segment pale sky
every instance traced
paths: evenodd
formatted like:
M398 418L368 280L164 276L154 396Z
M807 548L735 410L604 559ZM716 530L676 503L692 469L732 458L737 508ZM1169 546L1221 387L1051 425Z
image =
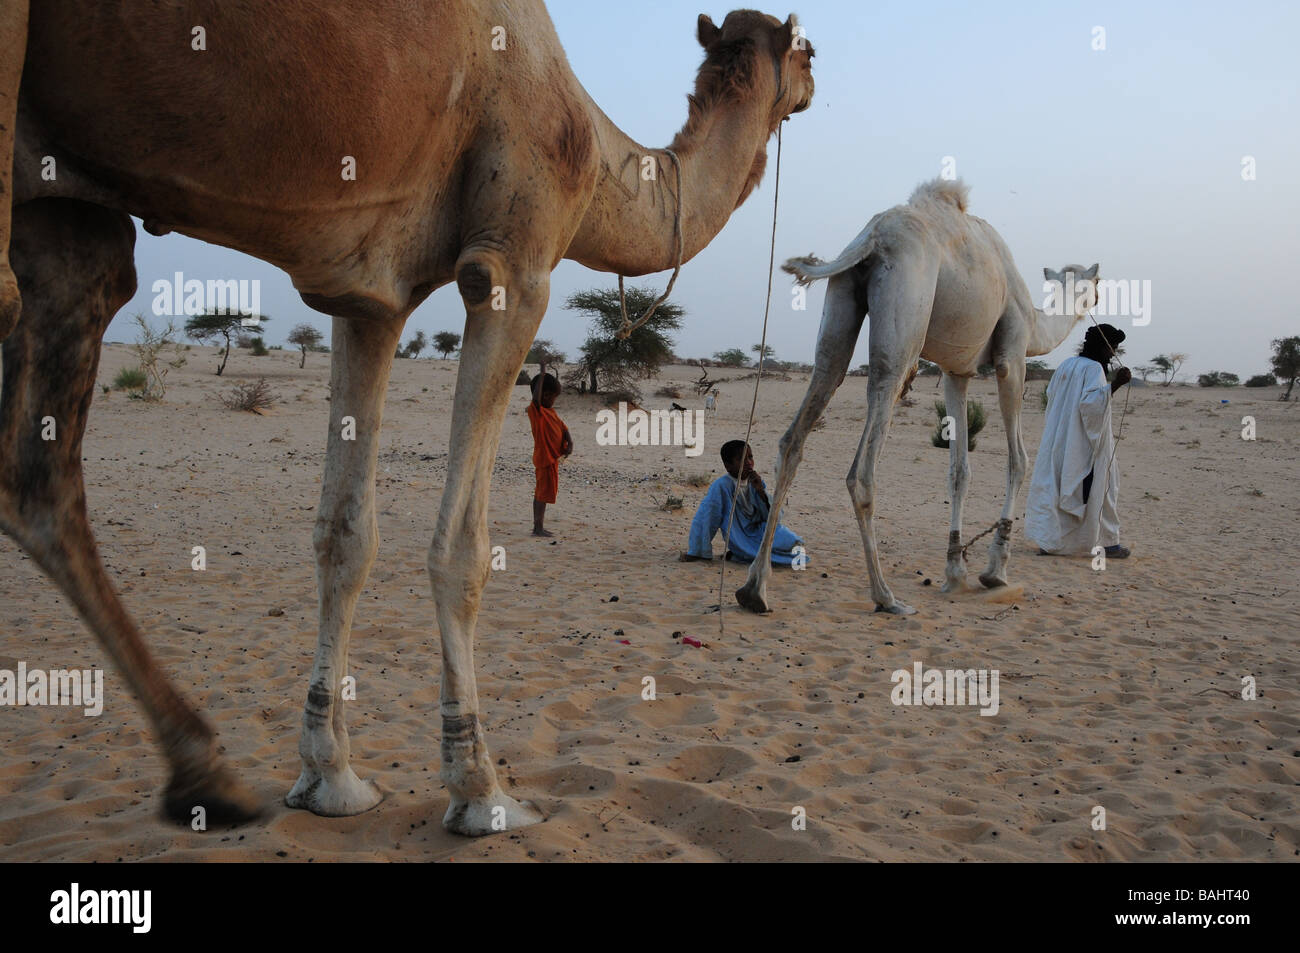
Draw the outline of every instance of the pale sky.
M811 252L831 258L879 211L905 201L916 184L939 174L948 155L971 190L970 211L990 222L1005 238L1036 302L1041 301L1042 267L1099 261L1102 277L1151 283L1151 324L1110 319L1127 330L1127 363L1138 365L1160 352L1188 352L1184 378L1212 369L1249 376L1266 370L1270 339L1300 333L1300 308L1284 294L1296 267L1300 213L1300 68L1295 64L1300 4L1278 1L1232 5L1203 2L1037 2L937 3L807 0L794 8L816 48L814 104L786 124L776 260ZM706 11L720 24L728 9L672 0L643 4L557 0L548 6L576 76L615 122L646 146L665 146L686 118L686 97L703 56L695 38L696 16ZM728 347L750 348L761 335L776 158L773 139L766 179L706 250L684 267L673 297L688 313L675 350L685 356L706 356ZM137 230L138 294L108 329L107 340L131 340L130 314L151 314L152 282L181 270L190 279L260 279L268 343L281 342L292 325L305 320L329 334L330 319L302 305L287 276L262 261L176 235L157 238ZM768 339L780 360L812 361L823 287L815 286L802 313L790 308L790 280L778 272ZM551 307L539 333L575 357L588 323L561 306L573 290L613 286L616 279L564 261L553 274ZM414 313L404 335L463 330L464 314L454 285L439 290ZM1046 359L1054 365L1078 348L1081 329ZM1243 158L1254 158L1255 180L1243 180ZM637 280L662 290L668 274ZM1104 29L1105 50L1093 50L1097 26ZM866 361L865 330L853 363Z

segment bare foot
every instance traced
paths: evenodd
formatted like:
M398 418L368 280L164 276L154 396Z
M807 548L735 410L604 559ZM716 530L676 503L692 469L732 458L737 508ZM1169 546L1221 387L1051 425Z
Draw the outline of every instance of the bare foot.
M535 526L532 532L532 535L538 537L553 537L555 534L540 527Z

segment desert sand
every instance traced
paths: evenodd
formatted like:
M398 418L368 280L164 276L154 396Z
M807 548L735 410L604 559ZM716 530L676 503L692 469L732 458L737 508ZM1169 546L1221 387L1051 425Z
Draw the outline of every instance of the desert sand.
M1300 624L1299 411L1269 390L1132 387L1120 445L1122 534L1135 555L1094 572L1088 559L1037 557L1023 538L1019 499L1008 590L940 593L947 534L947 453L930 445L936 379L917 379L915 406L899 408L879 471L878 526L885 570L897 596L919 610L907 619L875 614L844 478L862 430L866 379L847 378L810 443L783 520L807 541L808 569L773 574L770 616L745 614L732 599L746 569L726 565L719 632L719 563L678 563L695 505L705 492L688 478L721 474L718 446L744 434L753 380L728 383L699 458L672 447L598 447L595 398L564 394L556 405L577 443L547 518L554 542L530 537L531 439L520 386L507 415L490 508L491 543L505 547L506 568L492 573L479 621L476 653L483 723L506 790L537 802L550 819L523 831L467 841L440 828L447 798L438 777L440 651L424 560L444 478L455 360L397 360L389 392L377 487L381 549L358 610L350 651L358 698L348 706L354 768L388 792L375 811L335 820L287 809L281 800L297 776L300 715L316 640L312 535L327 421L328 356L236 352L218 379L213 349L194 348L157 405L97 391L84 448L91 516L106 564L169 674L215 724L230 764L267 799L269 814L253 825L198 833L164 823L158 813L166 769L133 698L65 599L7 537L0 537L0 668L106 668L103 715L62 707L0 707L0 859L101 861L842 860L1060 861L1293 860L1300 854ZM992 718L971 707L894 706L890 672L914 666L1000 670L1001 706ZM970 387L991 416L973 454L966 536L996 520L1005 490L1005 441L992 380ZM772 486L777 445L807 385L800 375L763 381L753 439L758 470ZM266 376L283 398L265 416L229 411L216 400L234 381ZM699 371L671 366L645 385L646 407L667 407L654 389L675 382L689 408L704 407L687 386ZM1030 382L1022 421L1032 462L1042 426L1041 382ZM100 382L134 361L125 345L105 346ZM984 540L971 549L972 583L985 562ZM207 571L191 570L192 546L207 547ZM1242 440L1242 416L1256 417L1257 440ZM1243 675L1256 679L1258 698L1241 699ZM657 700L641 700L644 676L656 679ZM1106 830L1093 830L1094 807L1106 809ZM678 511L659 508L669 494L685 500Z

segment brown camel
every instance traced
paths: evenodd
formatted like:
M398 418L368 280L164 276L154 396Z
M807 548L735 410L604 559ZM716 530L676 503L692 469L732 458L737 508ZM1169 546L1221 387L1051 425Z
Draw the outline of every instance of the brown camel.
M259 803L220 762L211 728L161 672L105 574L86 515L80 449L104 328L135 290L133 214L154 234L174 230L264 259L287 271L307 305L333 316L330 418L324 479L313 542L319 591L319 641L306 701L301 740L302 774L285 800L323 815L351 815L375 806L382 794L352 771L341 691L354 608L378 547L373 485L384 395L396 344L408 314L436 288L455 280L468 312L451 425L449 470L427 562L442 644L442 775L451 797L443 825L457 833L482 834L537 822L542 815L500 791L481 728L472 649L481 594L489 573L488 490L509 394L547 306L550 272L563 257L605 272L639 275L671 268L677 261L677 209L687 261L709 242L762 177L768 140L782 120L811 102L811 51L796 24L747 10L729 13L721 27L700 15L697 36L705 52L686 124L670 145L680 161L681 195L668 151L644 148L616 128L574 78L545 9L538 0L375 0L364 9L300 0L175 4L52 1L0 0L0 289L3 389L0 399L0 524L65 592L140 697L172 770L164 810L184 822L201 805L210 821L255 816ZM57 440L42 440L42 420L56 421ZM355 418L355 439L342 439L343 417Z

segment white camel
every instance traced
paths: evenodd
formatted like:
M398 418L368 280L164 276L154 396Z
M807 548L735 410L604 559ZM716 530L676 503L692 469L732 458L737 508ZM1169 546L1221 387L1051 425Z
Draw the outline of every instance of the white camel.
M968 188L959 181L934 180L918 187L907 203L877 214L835 261L824 263L812 257L791 259L782 267L802 284L829 277L812 380L796 417L781 440L772 513L779 513L801 460L804 441L845 376L865 316L870 313L868 409L865 429L847 481L863 541L876 611L911 615L915 610L896 599L882 576L873 526L876 463L887 433L895 402L908 391L921 357L939 365L944 373L946 407L956 434L950 441L949 493L952 504L944 592L959 590L967 584L961 532L963 502L969 479L966 402L968 380L986 363L995 366L1008 446L1007 496L980 581L989 588L1006 585L1012 515L1028 463L1019 427L1026 356L1045 354L1061 343L1096 301L1097 266L1068 265L1060 272L1043 269L1057 290L1047 312L1037 309L1005 243L989 223L966 213ZM745 584L735 594L740 604L754 612L768 612L767 585L776 519L771 520Z

